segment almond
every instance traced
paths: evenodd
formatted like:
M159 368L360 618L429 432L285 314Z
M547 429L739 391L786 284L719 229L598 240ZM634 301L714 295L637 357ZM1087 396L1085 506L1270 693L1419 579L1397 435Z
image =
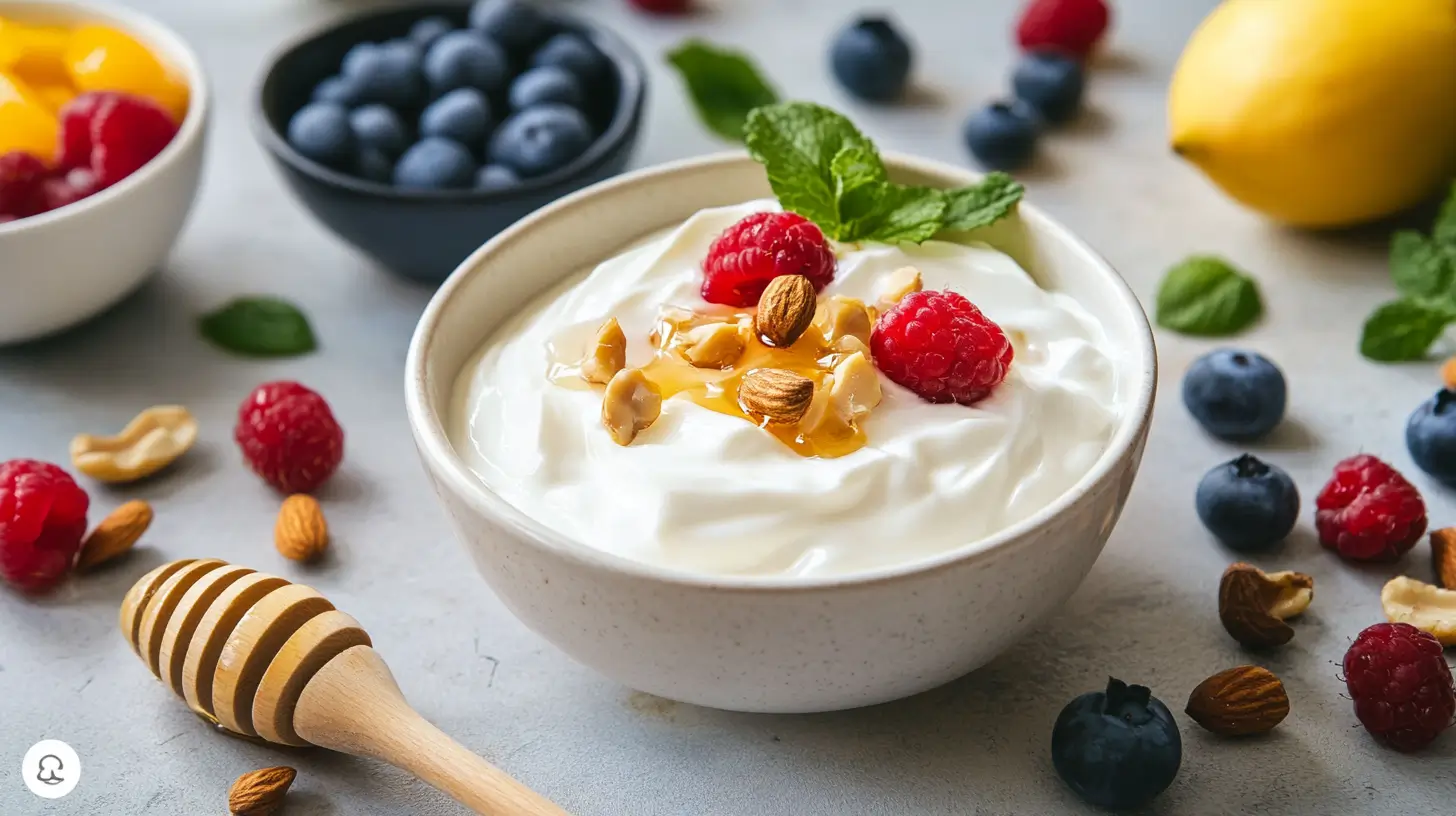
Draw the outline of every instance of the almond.
M1290 711L1289 699L1281 681L1271 672L1261 667L1248 665L1238 667L1215 674L1199 684L1190 695L1185 711L1194 720L1209 731L1226 736L1243 736L1267 732L1284 720Z
M1313 599L1313 579L1305 574L1287 571L1267 574L1250 564L1239 562L1229 566L1222 577L1219 589L1219 617L1226 631L1240 643L1251 648L1265 648L1285 644L1294 637L1294 630L1284 620L1302 613Z
M329 543L328 529L321 507L316 499L306 494L296 494L290 496L282 503L275 526L275 544L279 553L292 561L311 562L322 556Z
M147 502L142 500L134 500L122 504L96 526L84 540L76 565L76 570L85 571L92 569L129 551L149 526L153 518L153 510Z
M806 414L814 395L814 381L789 371L778 369L756 369L746 374L738 389L739 401L744 410L751 415L764 417L773 422L787 424L797 423Z
M1443 528L1431 532L1430 539L1433 570L1436 576L1438 585L1449 590L1456 590L1456 528Z
M660 416L662 400L660 389L645 376L640 369L625 369L617 374L607 385L602 404L602 423L617 444L625 446L630 444L640 432L651 426Z
M269 816L281 811L284 799L296 776L296 770L290 767L280 766L251 771L238 777L229 790L228 803L230 813L234 816Z
M598 329L593 346L589 349L580 366L582 378L592 383L605 384L626 366L626 337L616 318L611 318Z
M786 348L794 343L812 323L816 307L816 292L812 283L803 275L783 275L773 279L765 289L759 301L755 317L755 329L766 344L779 348Z

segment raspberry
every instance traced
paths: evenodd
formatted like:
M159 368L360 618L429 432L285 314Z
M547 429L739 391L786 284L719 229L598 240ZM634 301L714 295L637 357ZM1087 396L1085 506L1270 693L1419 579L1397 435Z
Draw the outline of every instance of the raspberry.
M922 291L909 294L879 317L871 335L871 348L875 363L889 379L913 391L928 402L970 405L985 398L1006 376L1013 359L1013 350L1002 329L963 296L951 291Z
M701 290L703 298L709 302L741 307L754 306L769 282L781 275L804 275L814 284L816 291L821 290L834 278L836 257L817 226L796 213L777 213L755 213L744 218L720 234L711 245L703 266L704 278Z
M44 211L49 211L73 203L90 195L98 190L95 176L89 169L77 168L67 172L62 176L55 176L45 179L42 188L42 199Z
M287 380L259 385L240 405L235 437L250 468L278 491L291 494L310 492L322 485L336 470L343 456L343 432L324 397L298 383Z
M104 102L120 95L114 92L89 92L77 96L63 106L59 113L59 130L57 164L60 169L65 170L90 167L93 142L92 130L96 114Z
M1425 504L1417 490L1389 465L1374 456L1362 454L1343 460L1336 465L1332 477L1317 497L1316 525L1322 544L1348 559L1360 561L1387 561L1396 559L1411 549L1425 531L1427 524Z
M65 471L54 465L33 460L18 459L0 463L0 577L25 592L38 593L51 589L63 579L71 569L87 528L88 496Z
M1053 49L1080 58L1086 58L1107 29L1110 18L1110 11L1104 0L1033 0L1023 12L1016 31L1018 43L1023 50Z
M686 12L691 6L690 0L629 0L630 3L639 9L653 14L678 14Z
M0 214L20 218L36 214L42 210L42 184L48 171L45 163L34 155L21 151L13 151L0 155Z
M93 115L90 133L92 142L90 167L100 188L110 187L142 167L163 150L176 134L177 125L166 111L148 99L122 94L115 94L99 102Z
M1357 719L1376 739L1401 752L1415 751L1427 745L1456 720L1456 689L1451 670L1445 661L1442 646L1436 638L1406 623L1378 623L1363 630L1346 653L1343 663L1346 685L1353 700Z

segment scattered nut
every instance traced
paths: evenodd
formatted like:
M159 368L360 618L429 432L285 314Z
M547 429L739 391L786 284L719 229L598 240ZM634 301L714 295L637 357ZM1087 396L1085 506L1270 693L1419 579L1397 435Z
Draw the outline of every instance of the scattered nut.
M1448 389L1456 390L1456 356L1453 356L1444 363L1441 369L1441 378L1444 386Z
M623 446L631 444L637 434L651 426L660 416L662 399L660 390L638 369L624 369L616 374L607 385L602 406L602 422L615 442Z
M880 303L888 305L892 305L897 303L910 293L921 291L923 287L921 273L916 267L906 266L898 269L891 273L886 283L886 288L880 296Z
M703 368L726 368L735 364L745 350L745 343L737 325L732 323L715 323L696 327L683 335L683 353L693 366Z
M1226 736L1243 736L1267 732L1284 720L1290 711L1289 699L1281 681L1271 672L1261 667L1248 665L1237 667L1215 674L1198 685L1191 693L1185 711L1197 723L1212 732Z
M1430 539L1433 569L1439 586L1449 590L1456 590L1456 528L1443 528L1431 532Z
M881 403L882 397L879 374L877 370L865 354L857 352L843 359L834 369L830 396L835 409L843 418L856 420L867 414Z
M626 366L626 337L617 320L613 317L600 327L595 338L595 343L581 362L581 376L588 382L606 384Z
M116 436L103 438L82 433L74 437L70 446L72 462L76 469L100 481L111 483L124 483L138 480L157 472L178 458L194 444L198 430L196 420L184 406L162 405L146 409L136 417Z
M278 552L288 559L306 563L315 561L323 555L329 543L329 535L326 521L319 503L314 497L306 494L294 494L285 499L280 508L275 527L275 545Z
M290 767L280 766L251 771L238 777L229 790L228 803L230 813L234 816L270 816L281 811L284 799L296 776L296 770Z
M740 385L738 393L740 403L744 410L751 415L764 417L773 423L794 424L804 417L814 396L814 381L789 371L778 369L756 369L747 373Z
M766 344L779 348L786 348L792 345L812 323L816 308L816 292L812 283L803 275L781 275L770 282L761 295L755 316L755 330Z
M88 571L129 551L149 526L153 518L153 510L147 502L142 500L132 500L121 505L99 523L85 538L76 565L77 570Z
M1382 607L1388 620L1392 622L1404 622L1432 635L1445 646L1456 646L1456 590L1444 589L1401 575L1387 582L1381 592Z
M866 345L869 343L874 322L869 310L863 302L857 299L837 295L830 297L824 307L824 321L827 327L825 334L827 340L832 343L845 336L855 336Z
M1267 574L1249 564L1240 562L1230 565L1223 575L1219 590L1219 615L1224 628L1240 643L1253 649L1282 645L1292 639L1294 631L1284 620L1302 613L1309 605L1313 596L1313 579L1305 574L1286 571Z

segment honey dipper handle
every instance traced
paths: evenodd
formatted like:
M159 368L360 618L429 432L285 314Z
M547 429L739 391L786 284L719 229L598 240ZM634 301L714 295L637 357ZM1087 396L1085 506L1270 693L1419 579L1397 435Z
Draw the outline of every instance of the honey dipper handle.
M465 748L420 716L405 700L385 662L370 646L353 646L330 660L305 686L294 713L294 726L299 736L313 744L353 755L370 756L405 770L471 808L475 813L493 816L569 816L562 809Z

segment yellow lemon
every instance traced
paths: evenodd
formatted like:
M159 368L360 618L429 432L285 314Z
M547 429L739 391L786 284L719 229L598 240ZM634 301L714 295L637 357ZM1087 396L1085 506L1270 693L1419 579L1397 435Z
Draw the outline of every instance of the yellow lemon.
M1372 220L1414 205L1443 188L1456 173L1456 3L1451 0L1226 0L1201 24L1186 47L1173 76L1168 100L1172 147L1236 200L1277 220L1305 227L1336 227Z

